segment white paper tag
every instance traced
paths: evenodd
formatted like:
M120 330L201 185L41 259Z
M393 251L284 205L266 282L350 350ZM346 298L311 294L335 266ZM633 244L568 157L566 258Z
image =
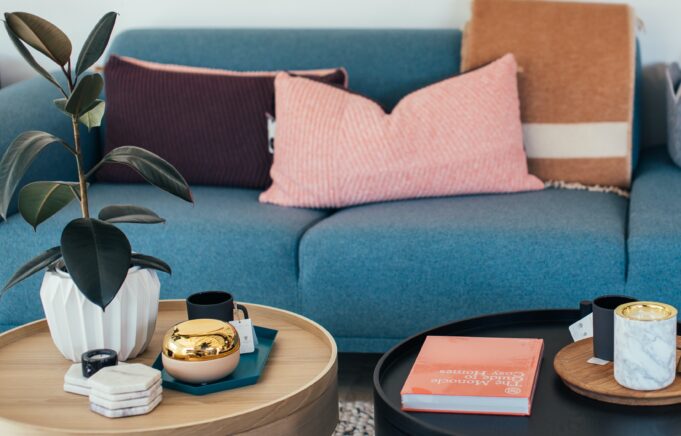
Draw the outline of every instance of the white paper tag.
M268 134L268 150L270 154L274 154L274 144L276 132L276 121L275 117L268 113L266 113Z
M253 328L251 319L243 319L241 320L236 320L230 321L230 324L235 327L239 336L240 342L240 354L244 354L251 353L255 351L255 345L257 340L255 337L255 332Z
M569 330L574 342L584 339L588 338L593 336L593 315L591 312L590 314L581 319L569 326Z
M604 365L610 363L609 361L601 359L596 357L593 357L589 359L588 358L587 363L599 365Z

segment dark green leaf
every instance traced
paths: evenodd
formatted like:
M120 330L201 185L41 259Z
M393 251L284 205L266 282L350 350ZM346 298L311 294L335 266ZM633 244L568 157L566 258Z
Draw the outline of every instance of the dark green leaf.
M161 260L157 258L150 256L137 253L133 253L131 257L131 262L132 266L139 266L143 268L150 268L154 269L171 274L172 274L171 268L168 264Z
M163 223L166 221L150 209L144 207L132 205L112 205L104 208L99 212L98 219L112 223L135 223L148 224Z
M36 229L38 225L46 220L70 203L74 198L78 198L74 189L79 184L70 182L36 182L25 185L20 191L18 205L20 213L25 220Z
M69 117L71 117L71 114L67 113L65 109L66 104L68 100L65 98L58 98L60 99L55 99L53 100L53 104L62 112Z
M64 89L60 84L53 76L38 63L29 51L11 29L6 21L5 23L5 28L11 40L21 55L30 66L42 76L58 88L63 95L67 95Z
M139 147L133 146L123 146L115 149L109 153L88 173L87 177L91 176L100 165L107 163L115 163L127 165L139 173L148 182L186 201L194 203L189 186L180 173L169 163L155 154Z
M107 46L118 14L114 12L109 12L103 16L90 33L81 50L77 61L75 73L76 77L81 75L101 57Z
M79 81L65 105L64 110L71 114L79 117L86 112L86 109L91 108L99 96L103 88L103 80L101 74L92 74L94 75L85 76Z
M45 55L62 67L69 61L71 55L72 47L70 40L58 27L46 20L33 14L22 12L15 12L13 13L5 13L5 18L7 23L14 33L24 42Z
M76 285L86 298L103 309L111 302L118 292L126 277L131 263L131 249L130 244L123 232L113 225L97 219L79 218L72 221L64 228L61 238L61 248L67 270Z
M50 249L32 259L17 270L7 283L0 293L0 295L4 294L8 289L46 267L56 261L61 257L61 247L54 247Z
M19 135L9 146L0 160L0 216L6 220L8 207L13 194L16 188L29 167L38 154L47 146L53 143L58 142L66 144L63 140L51 134L39 131L28 131Z

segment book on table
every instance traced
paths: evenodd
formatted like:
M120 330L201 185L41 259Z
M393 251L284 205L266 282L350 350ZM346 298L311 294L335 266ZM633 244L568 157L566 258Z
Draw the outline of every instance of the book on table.
M427 336L401 392L402 409L406 411L516 415L530 415L543 349L543 339Z

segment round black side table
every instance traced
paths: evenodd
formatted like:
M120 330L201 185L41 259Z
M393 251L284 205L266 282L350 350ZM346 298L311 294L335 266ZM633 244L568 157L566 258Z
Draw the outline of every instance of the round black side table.
M420 436L441 435L478 435L509 436L514 435L569 436L607 435L626 436L681 435L681 406L641 407L625 406L603 403L580 396L565 386L553 369L553 359L560 349L572 341L567 327L579 318L579 310L536 310L489 315L446 324L421 333L405 340L383 355L376 366L373 377L376 435L416 435ZM530 417L404 412L400 410L400 391L413 364L426 335L544 338L545 343L544 356L542 361L532 409Z

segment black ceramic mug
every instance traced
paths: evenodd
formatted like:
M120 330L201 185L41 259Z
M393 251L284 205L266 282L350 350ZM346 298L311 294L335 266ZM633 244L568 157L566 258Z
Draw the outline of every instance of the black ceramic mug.
M593 319L593 334L594 356L600 359L610 361L614 361L614 311L619 305L630 302L637 301L636 299L630 297L619 295L606 295L594 299L592 303Z
M188 319L216 319L228 322L234 320L234 311L235 303L232 294L222 291L206 291L196 293L189 296L186 300ZM245 306L236 303L237 308L243 311L245 317L249 318L248 312Z

